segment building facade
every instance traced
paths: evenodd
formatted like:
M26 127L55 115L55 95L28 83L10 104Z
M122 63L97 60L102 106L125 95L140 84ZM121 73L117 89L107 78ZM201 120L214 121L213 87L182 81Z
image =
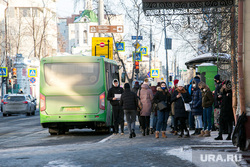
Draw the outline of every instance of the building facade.
M57 47L57 39L56 16L56 0L39 1L35 0L21 0L23 1L15 0L8 0L8 6L6 12L7 34L7 52L8 56L12 57L18 54L22 54L26 58L34 57L41 58L47 56L51 56L56 55Z

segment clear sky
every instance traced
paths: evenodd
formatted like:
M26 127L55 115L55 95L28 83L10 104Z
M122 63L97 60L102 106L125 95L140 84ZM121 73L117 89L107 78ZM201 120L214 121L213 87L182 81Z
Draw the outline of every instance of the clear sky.
M66 17L70 16L76 11L75 13L77 13L84 8L84 0L77 0L78 4L76 9L74 9L74 5L76 0L57 0L57 13L58 17ZM176 40L177 36L172 33L168 31L167 34L168 37L173 38L173 46L172 50L168 51L169 60L169 64L170 66L172 59L173 61L173 56L178 56L179 64L182 68L185 68L185 64L184 66L185 60L186 62L188 58L187 53L181 52L180 51L179 45L183 45L182 40L178 39ZM165 65L165 59L166 59L164 47L164 35L162 34L161 25L159 25L160 29L154 29L153 34L153 42L156 43L156 48L158 51L157 55L158 55L160 60L162 60L164 67ZM114 10L112 11L118 14L124 13L126 12L122 12L122 8L116 9L119 5L117 0L108 0L104 0L105 3L109 3L110 5L110 1L112 1L112 3L111 7L117 7L111 10ZM149 41L142 40L144 41L140 41L144 43L149 47ZM125 31L125 36L129 36L126 33L126 29ZM131 37L127 38L130 39L130 38ZM129 23L124 23L127 24Z
M74 12L74 6L75 0L58 0L56 1L57 5L57 13L59 17L64 17L71 16ZM78 7L77 10L75 11L78 11ZM79 10L81 10L80 8Z

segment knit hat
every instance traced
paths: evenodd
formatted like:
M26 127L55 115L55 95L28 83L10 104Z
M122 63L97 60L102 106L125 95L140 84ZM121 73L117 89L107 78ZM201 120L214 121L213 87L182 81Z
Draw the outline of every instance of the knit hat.
M130 87L129 83L125 83L124 88L125 89L130 89Z
M220 75L218 74L216 75L215 75L214 79L219 80L220 80Z
M184 81L183 80L179 80L178 85L176 86L180 86L184 87L185 85L184 86Z
M174 81L174 85L177 85L179 81L180 80L176 79Z
M139 82L137 80L135 83L136 86L136 84L139 85Z

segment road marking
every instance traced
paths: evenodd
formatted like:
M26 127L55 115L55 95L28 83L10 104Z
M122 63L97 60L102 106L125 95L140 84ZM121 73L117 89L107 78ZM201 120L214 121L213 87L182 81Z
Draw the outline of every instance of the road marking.
M103 143L107 141L113 137L113 135L112 135L108 137L101 140L102 141L96 142L99 143Z

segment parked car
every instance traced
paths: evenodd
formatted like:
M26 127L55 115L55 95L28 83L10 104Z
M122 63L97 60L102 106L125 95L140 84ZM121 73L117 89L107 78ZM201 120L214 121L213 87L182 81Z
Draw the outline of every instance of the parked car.
M8 115L15 114L26 114L27 116L34 115L35 115L34 104L31 100L28 95L22 94L10 94L3 103L3 115L4 117Z
M31 100L31 101L34 105L34 111L36 111L36 107L37 105L36 100L38 99L34 98L31 94L28 94L28 96Z
M2 99L1 102L1 112L3 112L3 105L5 99L6 101L6 96L7 98L9 94L5 94Z

